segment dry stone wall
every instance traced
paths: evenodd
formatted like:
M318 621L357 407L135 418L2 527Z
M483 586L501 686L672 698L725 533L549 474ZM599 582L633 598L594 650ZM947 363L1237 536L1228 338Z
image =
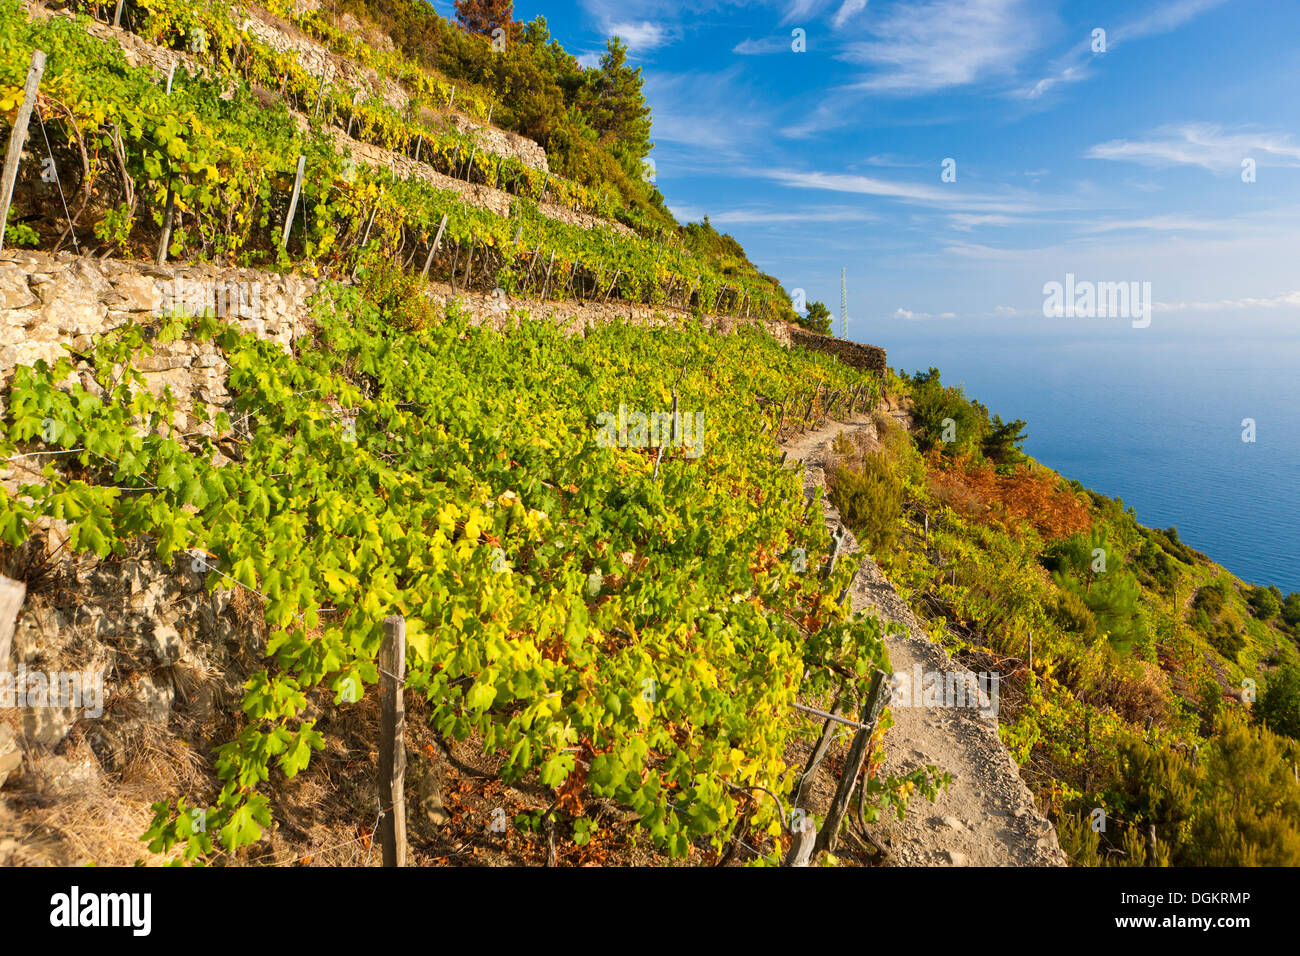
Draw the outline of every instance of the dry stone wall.
M796 326L789 326L790 344L835 356L842 363L851 367L882 374L886 372L886 352L884 348L818 334Z

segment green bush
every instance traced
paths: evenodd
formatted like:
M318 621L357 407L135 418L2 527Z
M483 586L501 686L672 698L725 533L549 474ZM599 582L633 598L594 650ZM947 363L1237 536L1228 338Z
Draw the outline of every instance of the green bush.
M1052 596L1047 609L1050 618L1064 631L1080 635L1088 642L1096 638L1098 632L1096 618L1080 596L1069 590L1057 589Z
M1253 616L1262 621L1267 621L1277 616L1281 609L1281 591L1275 587L1248 587L1243 590Z
M1300 666L1291 661L1283 665L1269 678L1263 693L1254 707L1254 717L1261 723L1275 733L1300 740Z
M889 551L896 540L903 501L903 479L888 456L882 451L866 453L858 463L835 465L830 476L830 496L846 524L853 529L864 546L874 555Z

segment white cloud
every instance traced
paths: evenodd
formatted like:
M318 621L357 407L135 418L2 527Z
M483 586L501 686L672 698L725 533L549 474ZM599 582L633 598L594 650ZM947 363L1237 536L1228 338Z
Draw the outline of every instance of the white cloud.
M990 225L1003 226L1015 224L1021 221L1017 218L1001 214L979 214L955 213L949 217L954 229L969 231L977 226Z
M817 16L823 8L827 6L828 0L792 0L780 23L784 25L795 23L805 22Z
M1094 25L1106 30L1106 53L1093 53L1092 29L1064 55L1056 60L1049 73L1030 86L1017 90L1014 95L1027 99L1037 99L1059 85L1078 82L1093 75L1087 66L1097 58L1112 53L1116 47L1135 40L1171 31L1204 12L1222 4L1226 0L1171 0L1136 19L1111 28L1102 23Z
M1161 215L1146 218L1127 220L1108 220L1085 224L1084 231L1088 233L1100 233L1129 230L1142 230L1159 232L1208 231L1224 228L1227 224L1193 219L1172 215Z
M1173 303L1155 302L1152 311L1169 312L1196 311L1231 311L1255 309L1300 308L1300 290L1266 297L1248 297L1207 301L1177 302Z
M710 217L713 224L753 224L803 222L879 222L881 216L850 207L831 207L809 208L797 205L786 208L774 210L738 209L720 212Z
M596 51L579 54L576 58L579 65L586 69L598 68L603 53Z
M638 22L611 22L605 26L606 32L612 36L616 35L622 38L630 50L640 53L654 49L662 45L667 39L668 33L661 24L648 21Z
M790 38L777 36L757 39L745 39L732 48L732 53L739 55L763 55L790 52L792 40Z
M1285 134L1274 132L1246 131L1230 131L1214 124L1188 124L1180 127L1165 127L1157 131L1159 137L1145 140L1131 140L1117 139L1095 145L1085 154L1088 158L1128 161L1150 166L1193 165L1218 173L1240 171L1242 160L1251 156L1259 165L1300 166L1300 147Z
M841 28L851 19L867 7L868 0L844 0L832 19L832 26L837 29Z
M995 75L1013 73L1021 60L1042 42L1043 20L1036 5L1019 0L931 0L927 2L891 8L871 30L876 40L849 44L843 58L875 67L875 72L860 82L859 87L873 91L906 94L926 93L975 83Z
M1049 200L1023 190L1008 190L999 194L972 193L951 185L926 185L896 182L854 174L765 168L755 171L756 175L771 179L790 187L876 196L901 202L979 213L1007 215L1077 207L1077 200Z

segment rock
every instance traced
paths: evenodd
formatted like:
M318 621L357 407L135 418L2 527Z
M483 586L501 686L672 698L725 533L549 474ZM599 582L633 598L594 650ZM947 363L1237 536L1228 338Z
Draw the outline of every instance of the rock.
M966 866L968 862L967 856L959 851L949 850L945 850L944 852L950 865L955 866Z
M12 263L0 261L0 312L25 308L38 302L28 283L26 273L19 267Z
M0 788L2 788L9 775L18 772L22 761L22 753L14 729L6 724L0 724Z

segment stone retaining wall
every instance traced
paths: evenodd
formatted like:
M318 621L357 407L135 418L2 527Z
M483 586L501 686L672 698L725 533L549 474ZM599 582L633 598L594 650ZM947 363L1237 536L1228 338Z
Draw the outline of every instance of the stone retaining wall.
M833 355L842 363L854 368L867 370L883 375L887 369L885 349L879 347L818 334L796 326L789 326L790 343L807 349Z

